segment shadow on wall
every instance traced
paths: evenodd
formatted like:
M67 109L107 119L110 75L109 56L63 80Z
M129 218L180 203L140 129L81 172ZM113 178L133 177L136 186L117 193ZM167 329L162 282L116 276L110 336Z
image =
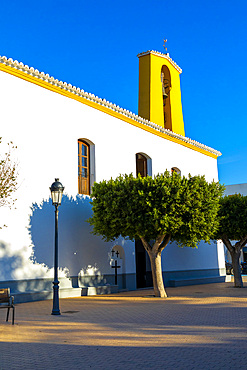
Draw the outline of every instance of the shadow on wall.
M15 274L16 270L22 266L25 259L22 252L20 251L11 252L11 250L8 245L2 242L0 244L0 280L7 280L11 278L15 278Z
M107 246L100 238L91 234L92 228L86 220L93 215L89 197L76 195L78 196L74 198L64 195L62 199L62 203L59 209L58 231L59 267L63 269L68 268L70 276L87 275L100 276L99 268L99 264L102 259L106 259L105 263L109 263L106 258ZM45 263L49 268L53 267L54 261L54 248L55 210L50 198L49 201L45 201L40 205L34 204L32 208L32 214L30 217L30 222L29 231L34 248L33 253L34 261L38 263ZM89 273L92 269L93 273Z
M13 250L10 245L0 242L0 281L16 280L25 279L32 279L46 277L53 277L53 269L48 269L44 263L39 264L34 261L32 257L32 247L30 246L21 248L17 250Z

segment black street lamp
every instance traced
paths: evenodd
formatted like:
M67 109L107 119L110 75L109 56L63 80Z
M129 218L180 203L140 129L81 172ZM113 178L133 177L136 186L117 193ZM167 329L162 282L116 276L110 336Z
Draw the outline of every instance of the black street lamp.
M64 189L63 185L60 183L58 178L56 178L54 183L52 184L50 188L52 200L52 203L55 207L55 244L54 265L54 272L53 293L53 306L52 315L60 315L59 302L59 291L58 270L58 206L61 205L62 196Z

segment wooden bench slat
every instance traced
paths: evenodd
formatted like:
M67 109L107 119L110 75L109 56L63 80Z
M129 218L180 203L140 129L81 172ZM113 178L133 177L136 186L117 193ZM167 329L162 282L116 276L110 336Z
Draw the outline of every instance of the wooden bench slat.
M4 289L0 289L0 304L0 308L8 308L6 321L8 321L10 307L11 308L13 309L12 318L12 324L14 324L14 297L12 296L10 296L10 289L8 288L2 288ZM7 303L8 304L1 305L3 303Z

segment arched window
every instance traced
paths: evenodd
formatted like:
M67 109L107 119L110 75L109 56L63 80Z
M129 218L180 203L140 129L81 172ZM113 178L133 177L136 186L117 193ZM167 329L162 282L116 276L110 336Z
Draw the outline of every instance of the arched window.
M147 175L147 159L143 154L139 153L137 153L136 156L136 175L140 174L142 177L146 177Z
M80 194L84 194L89 195L90 193L90 147L88 143L87 143L83 140L79 139L78 142L78 193Z
M144 153L137 153L136 156L136 175L137 177L139 173L142 177L151 176L152 176L152 161L150 157Z
M176 167L172 167L171 169L171 173L175 172L180 175L181 175L181 170L180 169Z

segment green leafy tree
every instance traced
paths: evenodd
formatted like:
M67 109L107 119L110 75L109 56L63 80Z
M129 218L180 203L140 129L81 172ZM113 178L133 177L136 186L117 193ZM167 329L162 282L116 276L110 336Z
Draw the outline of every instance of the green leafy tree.
M119 176L118 178L94 184L92 191L93 216L89 221L94 228L93 234L102 235L103 239L107 241L113 240L121 235L132 240L140 238L150 258L155 296L166 297L162 276L161 253L170 241L176 240L180 246L196 247L199 240L204 240L209 243L209 236L217 229L217 221L218 201L223 191L223 187L218 183L208 184L203 176L198 176L186 178L175 173L171 174L167 171L155 177L141 177L140 175L136 178L132 175Z
M7 152L0 156L0 207L3 206L7 206L11 207L15 201L12 197L13 192L16 191L17 187L17 172L16 163L12 161L11 154L12 150L16 148L11 141L10 143L8 143L9 150ZM2 142L0 137L0 143Z
M243 287L240 264L240 259L241 251L247 242L247 196L238 194L222 197L220 200L220 207L218 212L219 226L218 230L215 236L217 239L221 239L230 253L232 261L233 270L234 276L234 283L235 287Z

